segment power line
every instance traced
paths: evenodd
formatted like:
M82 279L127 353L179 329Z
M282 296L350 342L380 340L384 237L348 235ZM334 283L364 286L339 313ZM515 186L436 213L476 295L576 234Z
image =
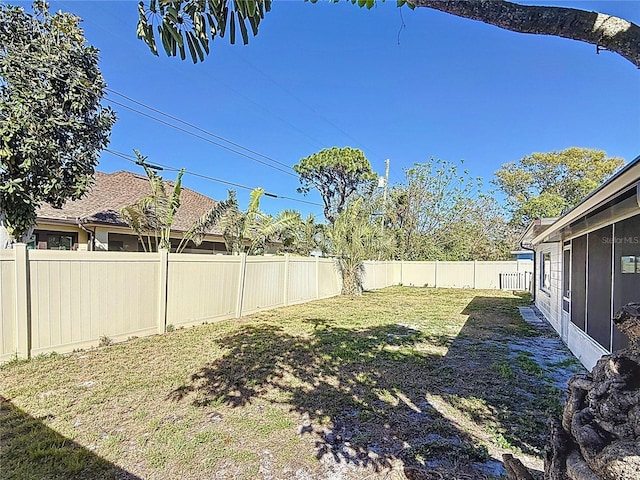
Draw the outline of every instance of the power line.
M184 170L184 174L223 184L250 191L254 190L254 188L244 185L220 179L203 174ZM281 195L265 192L265 196L278 199L283 199L315 206L323 207L323 205L318 203L303 200ZM109 149L105 149L106 152L123 159L132 163L139 164L138 160L127 154ZM168 171L178 172L182 170L162 163L156 163L154 164Z
M109 88L104 88L109 92L120 96L134 103L172 119L215 138L217 138L253 154L260 156L287 168L287 170L258 159L251 155L214 141L210 139L161 119L135 108L107 97L104 98L105 101L129 110L159 123L197 138L236 154L293 177L298 178L296 174L291 172L292 167L284 163L231 141L210 132L197 126L154 108ZM60 81L67 81L48 72L26 63L22 64L36 71L46 73L49 77L54 78ZM76 85L77 87L89 91L88 88L82 85Z
M143 107L154 112L201 132L209 136L216 138L250 153L261 157L287 168L292 168L290 165L258 152L220 136L186 121L141 102L108 87L104 89L108 91L108 92L119 96L135 104Z
M298 179L297 175L281 168L251 156L243 152L239 151L198 134L178 126L137 109L117 101L109 98L105 98L105 101L124 108L162 124L212 144L236 154L244 157L293 177Z

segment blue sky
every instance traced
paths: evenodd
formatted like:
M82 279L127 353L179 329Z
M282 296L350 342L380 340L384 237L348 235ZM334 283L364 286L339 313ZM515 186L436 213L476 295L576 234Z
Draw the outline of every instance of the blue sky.
M402 169L433 157L454 162L463 160L472 175L482 177L487 185L500 165L537 151L543 152L575 146L597 148L630 161L640 154L640 70L616 54L604 52L597 55L594 46L559 38L518 34L426 9L397 9L393 1L368 11L346 3L337 4L276 1L249 45L229 45L227 39L216 39L204 64L193 65L190 60L153 56L136 35L137 1L50 1L52 10L72 11L81 17L88 41L101 50L101 70L110 88L291 167L303 157L332 146L350 146L362 149L377 173L384 174L384 159L390 158L392 184L403 179ZM110 149L129 154L137 148L151 161L251 187L261 186L274 194L320 203L317 192L304 196L296 193L297 178L155 122L115 105L119 119L112 132ZM640 24L640 1L548 2L553 4L611 13ZM270 214L289 207L322 217L321 206L265 197L261 206ZM214 198L226 198L227 185L187 175L183 184ZM108 153L103 153L98 169L107 172L140 168ZM248 192L238 189L241 206L245 205ZM110 93L109 98L140 108ZM256 154L248 155L269 162Z

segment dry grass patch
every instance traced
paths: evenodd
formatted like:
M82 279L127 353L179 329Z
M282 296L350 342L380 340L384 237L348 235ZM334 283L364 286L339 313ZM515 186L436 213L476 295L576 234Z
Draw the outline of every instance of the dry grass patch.
M340 297L262 313L239 320L232 320L63 356L53 355L1 366L0 478L13 479L143 479L260 478L264 479L437 478L487 478L502 473L490 459L503 452L524 453L538 467L544 439L546 411L558 408L560 394L525 354L512 361L508 344L516 338L539 335L522 321L516 308L528 299L506 292L407 288L399 287L367 293L360 298ZM561 360L555 368L576 368Z

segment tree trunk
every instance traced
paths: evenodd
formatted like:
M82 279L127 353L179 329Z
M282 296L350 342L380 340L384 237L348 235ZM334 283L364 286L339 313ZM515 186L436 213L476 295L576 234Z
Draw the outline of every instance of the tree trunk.
M601 48L618 53L638 67L640 67L640 27L624 19L600 13L570 8L521 5L506 1L460 0L409 0L413 5L434 9L465 18L481 21L513 32L557 36L589 43Z
M358 273L359 269L346 267L341 269L342 273L342 278L343 282L342 289L342 295L346 295L353 296L361 295L362 290Z

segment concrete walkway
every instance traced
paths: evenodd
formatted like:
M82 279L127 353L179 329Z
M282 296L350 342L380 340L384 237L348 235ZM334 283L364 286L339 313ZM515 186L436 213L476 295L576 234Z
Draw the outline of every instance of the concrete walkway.
M524 320L528 323L537 328L542 329L548 329L552 328L548 322L536 314L534 308L530 307L518 307L521 315Z

